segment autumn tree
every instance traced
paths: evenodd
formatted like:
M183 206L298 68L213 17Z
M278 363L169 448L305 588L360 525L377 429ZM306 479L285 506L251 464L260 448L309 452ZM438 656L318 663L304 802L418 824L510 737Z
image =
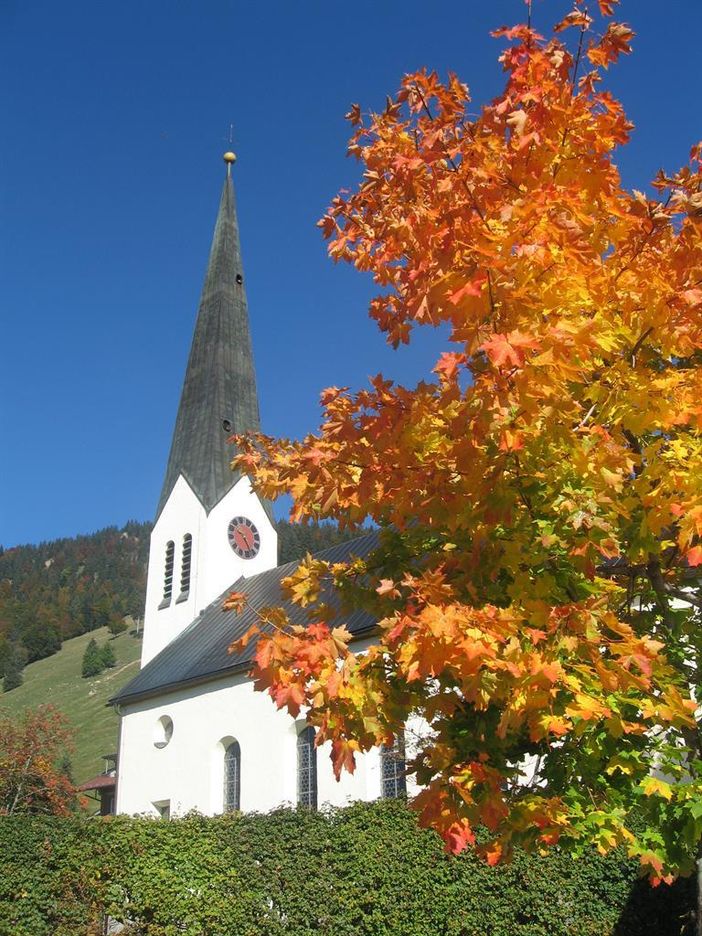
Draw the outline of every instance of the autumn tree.
M344 565L307 559L286 583L290 597L309 611L310 627L292 627L282 611L259 609L260 622L244 639L257 639L255 682L295 717L303 709L320 742L331 740L335 772L354 769L355 754L392 741L410 723L421 726L408 768L422 789L413 801L424 823L438 829L453 853L473 845L494 864L515 847L626 848L655 880L693 869L702 832L702 761L696 712L702 644L696 571L702 561L702 145L693 146L689 163L673 174L659 172L649 194L624 188L614 157L633 129L620 104L602 85L605 71L630 49L631 28L611 20L615 0L601 0L595 22L580 3L544 39L530 23L494 33L508 44L500 59L507 80L501 95L480 109L455 74L444 81L428 70L408 75L381 114L352 107L350 153L362 166L359 188L336 198L320 224L332 257L371 274L380 290L369 311L393 347L410 341L416 325L448 326L449 342L428 379L409 389L377 377L362 391L324 390L322 428L302 441L242 438L236 464L264 496L293 495L292 520L334 518L343 528L370 521L381 529L375 552ZM362 606L378 615L377 639L366 653L357 654L342 623L319 598L331 582L348 608ZM476 827L489 830L476 845Z
M41 813L67 816L77 806L77 793L66 767L67 755L72 745L64 716L52 706L46 705L33 710L28 710L19 718L0 714L0 816Z

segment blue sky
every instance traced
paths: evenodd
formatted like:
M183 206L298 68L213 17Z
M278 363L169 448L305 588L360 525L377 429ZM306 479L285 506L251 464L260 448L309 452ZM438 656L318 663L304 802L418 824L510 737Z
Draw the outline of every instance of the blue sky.
M360 386L376 371L412 384L430 368L441 337L428 333L413 348L392 352L366 317L371 286L359 273L330 263L315 223L339 187L353 185L359 170L344 154L348 128L342 116L354 100L365 109L380 108L403 74L424 65L458 72L480 105L500 89L499 43L488 36L489 29L524 18L521 0L443 4L401 0L235 2L231 0L125 0L119 4L81 0L0 0L0 77L3 89L0 159L0 543L6 546L50 539L153 516L161 484L224 171L221 156L233 121L240 226L264 431L297 437L318 426L318 392L330 384ZM613 72L610 84L637 126L632 144L618 156L626 183L642 189L660 166L674 170L702 134L697 0L623 0L620 16L636 29L635 53ZM534 23L545 30L568 8L558 0L535 0Z

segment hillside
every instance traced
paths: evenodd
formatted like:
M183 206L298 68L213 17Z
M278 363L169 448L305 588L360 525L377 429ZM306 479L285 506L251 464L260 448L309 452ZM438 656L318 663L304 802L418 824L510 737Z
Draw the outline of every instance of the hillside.
M111 527L92 534L46 542L32 546L20 546L0 551L0 678L10 670L20 672L26 662L32 663L56 652L64 641L106 625L118 630L125 615L139 616L143 613L150 524L130 522L121 529Z
M114 710L106 705L107 700L137 673L142 642L130 633L124 633L112 639L112 643L117 661L116 666L97 677L87 679L81 678L81 662L87 644L93 636L100 644L111 636L106 627L65 641L60 651L50 657L31 663L24 669L24 684L10 692L0 694L0 712L16 714L29 707L51 702L67 716L75 737L76 749L71 758L74 781L80 784L103 769L102 755L116 751L118 718Z

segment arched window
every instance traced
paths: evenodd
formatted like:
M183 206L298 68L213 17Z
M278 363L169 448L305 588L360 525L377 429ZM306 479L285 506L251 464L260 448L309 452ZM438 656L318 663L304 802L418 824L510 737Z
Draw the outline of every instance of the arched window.
M223 810L226 813L240 810L240 788L241 756L240 745L235 739L226 748L224 754L223 795Z
M163 598L159 608L167 607L171 601L173 589L174 560L175 548L175 542L169 541L166 545L164 575L164 581Z
M298 804L313 809L317 809L317 753L315 743L315 731L311 725L299 732L297 739L297 772Z
M171 740L173 733L174 727L172 719L166 715L162 715L155 724L152 738L155 747L159 749L165 748Z
M386 798L398 798L406 795L406 771L404 734L395 738L392 747L381 746L380 752L381 764L381 797Z
M180 592L178 599L179 602L184 601L188 598L190 585L192 550L192 535L188 533L183 537L181 567Z

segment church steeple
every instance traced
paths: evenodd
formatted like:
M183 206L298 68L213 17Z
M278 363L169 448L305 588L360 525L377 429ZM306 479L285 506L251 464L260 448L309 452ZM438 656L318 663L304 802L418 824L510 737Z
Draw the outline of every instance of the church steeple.
M234 485L240 476L229 468L233 452L227 440L231 434L260 428L259 412L233 184L230 171L235 158L233 152L224 155L227 169L204 283L164 481L157 512L158 518L181 473L208 513Z

